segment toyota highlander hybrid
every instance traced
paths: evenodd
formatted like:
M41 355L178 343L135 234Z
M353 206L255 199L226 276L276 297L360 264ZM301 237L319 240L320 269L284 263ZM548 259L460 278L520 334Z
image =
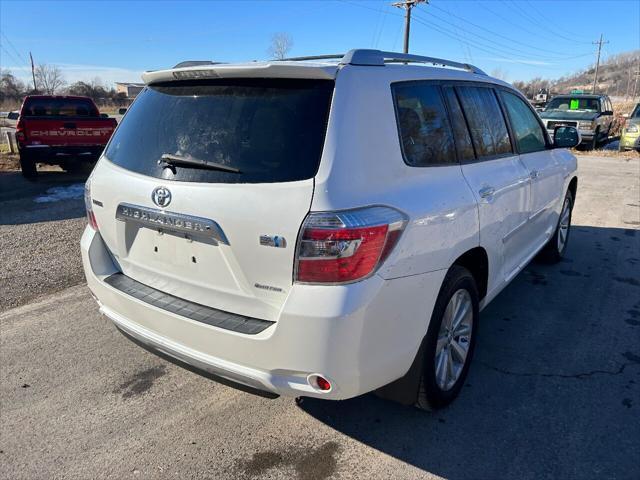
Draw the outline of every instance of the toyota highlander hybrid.
M343 399L374 391L383 397L427 409L443 407L457 396L466 378L478 333L479 312L538 254L557 262L566 250L577 185L576 158L565 149L581 142L577 129L563 125L555 128L553 143L538 116L518 90L472 66L440 59L372 50L354 50L333 60L330 56L242 64L182 63L172 69L144 73L145 87L123 119L86 184L87 227L81 241L85 274L102 312L130 339L165 358L219 380L262 395Z

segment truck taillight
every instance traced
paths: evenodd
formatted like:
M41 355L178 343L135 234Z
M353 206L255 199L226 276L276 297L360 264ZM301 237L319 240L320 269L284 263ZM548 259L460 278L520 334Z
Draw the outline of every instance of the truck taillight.
M389 255L397 243L407 222L405 215L398 211L389 207L375 206L357 209L332 212L310 213L304 221L297 248L296 281L301 283L332 284L351 283L365 278L373 274Z
M17 142L21 145L25 142L26 138L24 127L24 121L20 118L17 123L16 127L15 136Z
M91 176L85 184L84 197L85 204L87 217L90 227L96 231L99 230L94 212L93 213L91 194Z

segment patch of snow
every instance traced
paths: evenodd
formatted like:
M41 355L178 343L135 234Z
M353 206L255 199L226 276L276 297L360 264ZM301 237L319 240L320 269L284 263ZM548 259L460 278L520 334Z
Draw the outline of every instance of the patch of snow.
M34 199L34 202L39 203L47 203L56 202L64 200L71 200L82 199L84 194L84 183L79 183L63 187L54 187L47 189L44 195L40 195Z

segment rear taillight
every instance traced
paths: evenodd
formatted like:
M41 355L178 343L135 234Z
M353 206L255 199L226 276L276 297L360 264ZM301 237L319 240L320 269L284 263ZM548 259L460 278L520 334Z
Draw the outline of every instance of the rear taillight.
M97 231L99 230L94 212L93 213L91 194L91 178L90 176L85 185L84 198L88 222L91 228Z
M20 145L24 144L26 138L24 126L24 122L22 118L20 118L17 123L16 128L15 136L16 140Z
M373 274L388 256L396 244L406 224L406 217L401 212L388 207L376 206L359 209L331 212L310 213L304 222L297 248L296 282L304 283L333 284L348 283L360 280Z

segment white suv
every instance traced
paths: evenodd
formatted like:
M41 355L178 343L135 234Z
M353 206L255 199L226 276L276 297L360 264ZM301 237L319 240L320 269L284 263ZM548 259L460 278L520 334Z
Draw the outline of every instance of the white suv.
M190 369L263 395L344 399L375 390L384 397L425 408L443 407L459 393L469 367L478 330L479 312L540 252L557 261L565 251L577 185L576 158L563 148L580 142L575 128L559 127L551 144L540 118L518 91L474 67L445 60L373 50L353 50L334 61L324 56L245 64L186 63L171 69L143 74L147 86L128 110L86 185L86 201L89 223L81 242L86 278L102 310L124 334L143 346Z

